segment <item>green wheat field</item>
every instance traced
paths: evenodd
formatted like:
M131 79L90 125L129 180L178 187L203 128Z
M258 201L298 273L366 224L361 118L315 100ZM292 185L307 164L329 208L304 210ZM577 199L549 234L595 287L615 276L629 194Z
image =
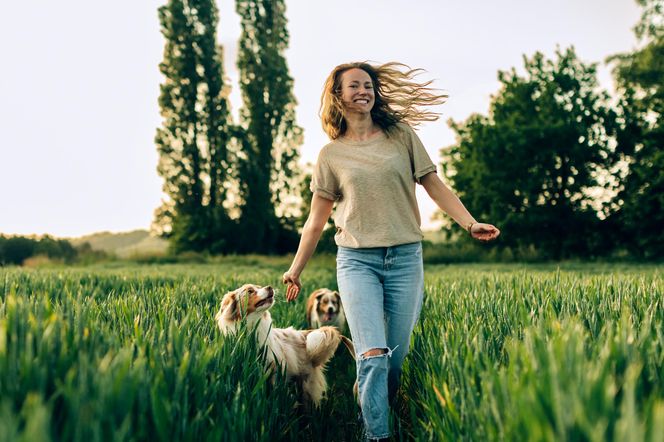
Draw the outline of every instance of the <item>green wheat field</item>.
M287 305L279 279L290 263L284 258L223 258L212 264L141 265L116 263L82 268L0 269L0 441L255 441L356 441L362 436L353 396L354 362L342 346L327 368L329 393L320 410L308 411L299 405L297 388L278 375L273 379L261 368L261 353L246 329L238 338L222 338L213 319L223 294L247 282L277 287L277 304L271 309L276 327L305 327L304 296ZM402 389L393 409L394 440L440 441L664 441L664 266L568 264L564 265L466 265L426 267L425 303L403 374ZM304 295L319 287L336 288L334 257L320 257L310 263L303 275Z

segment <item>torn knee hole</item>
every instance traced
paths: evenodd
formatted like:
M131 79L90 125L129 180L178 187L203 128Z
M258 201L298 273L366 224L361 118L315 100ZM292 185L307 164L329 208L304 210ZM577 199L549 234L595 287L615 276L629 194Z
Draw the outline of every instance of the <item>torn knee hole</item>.
M389 351L390 350L386 348L380 349L375 348L377 349L372 349L365 352L365 353L361 354L361 359L366 359L375 357L379 357L387 355Z

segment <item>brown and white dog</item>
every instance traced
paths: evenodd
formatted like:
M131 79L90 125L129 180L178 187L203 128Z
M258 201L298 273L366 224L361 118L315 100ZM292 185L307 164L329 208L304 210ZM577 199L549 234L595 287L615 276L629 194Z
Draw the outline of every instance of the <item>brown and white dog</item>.
M352 355L355 354L352 342L333 327L325 327L315 330L297 330L291 327L283 329L273 327L269 309L274 305L274 290L271 286L261 287L250 284L246 284L223 297L220 309L215 316L220 331L225 335L233 335L245 319L249 329L257 328L256 334L259 344L268 346L267 359L270 370L280 365L289 377L301 383L305 404L318 406L327 388L324 372L325 364L332 358L341 340L347 346Z
M333 291L326 288L321 288L316 290L309 296L306 307L306 314L307 322L311 328L318 328L322 326L335 326L342 332L345 326L346 320L340 296L337 291Z

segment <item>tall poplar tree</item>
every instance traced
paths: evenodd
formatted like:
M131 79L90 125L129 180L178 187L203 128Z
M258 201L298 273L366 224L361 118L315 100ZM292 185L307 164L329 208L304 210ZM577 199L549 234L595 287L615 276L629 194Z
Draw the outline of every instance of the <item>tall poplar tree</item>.
M242 203L240 225L244 232L241 251L269 253L283 252L297 245L295 222L288 209L288 198L296 190L298 149L302 139L302 129L295 123L295 109L296 103L293 93L293 80L290 76L284 54L289 40L284 0L236 0L236 9L241 18L242 31L239 43L238 67L240 71L240 84L243 100L243 106L240 112L240 124L243 129L242 152L238 165Z
M226 196L226 183L230 176L229 130L228 93L223 81L222 48L216 44L216 32L218 13L215 3L209 0L169 0L167 4L159 8L161 31L166 40L163 60L159 67L165 78L160 87L161 91L159 102L163 123L155 138L159 155L158 173L165 179L163 189L168 198L155 213L155 225L159 232L170 238L172 248L176 251L189 250L219 252L224 251L228 237L232 236L232 223L223 206Z

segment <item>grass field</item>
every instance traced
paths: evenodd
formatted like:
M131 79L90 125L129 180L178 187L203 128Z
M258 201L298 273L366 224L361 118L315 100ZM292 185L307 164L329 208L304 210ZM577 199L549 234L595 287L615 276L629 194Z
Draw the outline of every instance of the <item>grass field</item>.
M227 258L215 264L147 266L115 263L111 266L40 269L0 268L0 441L72 440L89 442L99 440L321 441L358 440L361 434L351 390L354 379L354 362L342 348L328 367L329 396L320 409L309 414L298 407L295 387L279 378L272 383L259 364L260 353L251 339L223 339L212 320L224 293L246 282L276 286L278 301L272 311L276 326L304 326L304 296L292 305L284 302L280 276L289 264L284 258ZM394 415L395 440L515 440L664 441L664 267L575 264L562 266L472 265L426 267L425 306L414 337ZM333 257L314 260L303 274L305 294L320 286L336 287Z

